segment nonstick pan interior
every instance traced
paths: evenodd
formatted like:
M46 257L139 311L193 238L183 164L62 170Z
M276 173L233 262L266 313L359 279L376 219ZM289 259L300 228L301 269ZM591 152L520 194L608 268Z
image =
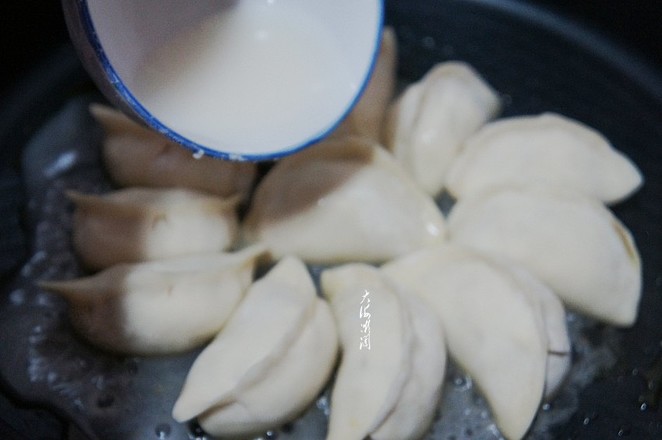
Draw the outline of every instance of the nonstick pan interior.
M635 161L647 179L643 188L631 199L615 208L615 213L635 235L644 266L644 289L639 318L633 329L617 330L594 324L577 329L576 359L604 348L613 359L595 359L600 369L591 373L592 381L572 391L573 402L553 401L547 411L553 411L555 405L574 410L546 426L548 433L532 432L532 438L657 438L662 436L662 413L658 406L662 375L661 346L662 286L662 203L662 75L617 45L572 22L534 6L503 0L387 2L387 22L395 28L400 44L400 78L405 82L416 80L436 62L453 59L469 62L502 94L505 116L553 111L572 117L600 130L612 143ZM0 134L5 175L12 177L2 206L26 214L21 222L6 221L2 230L3 269L7 268L0 297L0 372L5 390L25 405L35 405L57 414L50 427L73 421L80 438L152 438L189 439L196 429L175 424L168 413L193 355L165 359L119 359L96 352L72 336L66 320L65 305L33 288L31 282L34 276L68 277L80 271L67 243L67 210L48 189L71 182L97 191L106 185L95 148L79 149L68 165L60 160L75 145L98 145L100 136L84 113L87 102L99 99L69 47L64 49L44 64L4 109ZM279 438L322 438L325 411L314 407L303 422L278 433ZM464 429L457 438L493 439L494 432ZM430 438L445 439L452 435L440 428ZM50 175L54 162L65 167ZM47 232L40 220L49 219Z

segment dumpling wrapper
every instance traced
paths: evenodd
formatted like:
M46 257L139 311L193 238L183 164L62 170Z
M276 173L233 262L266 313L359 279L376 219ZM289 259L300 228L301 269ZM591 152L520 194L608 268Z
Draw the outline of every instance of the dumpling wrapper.
M446 184L448 191L456 198L468 197L503 186L521 186L535 184L566 187L597 198L605 203L615 203L628 197L642 185L643 179L640 172L630 159L612 147L608 140L597 131L577 121L552 113L546 113L538 116L514 117L487 124L466 141L462 150L454 161L447 175Z
M445 223L442 215L432 199L417 187L387 152L365 138L350 137L328 140L282 160L275 165L258 186L244 224L244 238L249 242L263 242L276 258L290 254L315 263L333 263L351 261L383 261L444 240L445 236Z
M240 301L251 282L256 261L264 252L264 248L252 247L233 254L207 254L142 263L116 265L91 276L67 281L51 281L39 283L40 287L61 294L69 303L69 315L73 326L85 339L104 349L124 354L148 355L181 352L198 346L212 338L223 326Z
M298 416L317 396L331 375L338 347L334 321L327 304L317 296L314 285L303 263L294 258L286 258L280 262L261 279L255 282L223 330L198 357L192 367L173 410L173 417L181 422L197 417L202 428L210 434L220 436L236 436L250 434L279 426Z
M380 50L369 81L360 99L349 114L337 129L333 132L333 136L340 136L353 135L364 136L376 142L380 142L384 118L389 104L394 97L397 74L397 40L393 28L387 26L383 29Z
M570 192L553 190L549 188L529 187L505 189L462 200L456 203L449 216L449 228L452 241L500 258L507 258L519 264L551 287L568 306L593 317L617 326L629 326L635 322L641 291L641 264L637 249L629 231L605 206L594 198Z
M440 323L416 298L407 298L375 268L364 264L355 263L323 271L321 278L321 289L329 300L336 320L343 353L331 396L331 409L327 439L360 440L368 436L375 439L416 439L428 430L437 406L445 369L445 353Z
M87 195L71 191L67 194L76 206L72 226L73 244L77 254L86 267L93 269L102 269L121 263L128 263L227 250L234 245L238 237L237 199L222 199L216 196L189 190L178 189L127 188L101 195Z
M410 315L409 319L413 332L412 363L411 372L392 411L383 423L371 433L371 439L378 440L421 439L428 431L432 423L441 398L442 388L446 367L447 354L442 325L438 317L429 307L427 303L407 293L401 295L402 305Z
M100 124L105 134L103 141L103 154L105 166L112 180L121 186L140 186L166 188L177 187L207 192L223 197L239 196L243 199L247 199L257 174L257 167L255 163L226 161L217 158L207 157L196 158L190 150L172 141L155 131L138 124L117 110L100 104L92 104L89 109L93 116Z
M321 277L321 288L324 296L329 300L337 325L342 354L341 360L333 386L327 440L362 440L381 424L395 405L410 372L413 336L409 321L409 316L401 306L401 302L392 285L378 273L374 267L361 264L352 264L323 271Z
M522 291L530 295L533 301L539 304L540 309L543 319L543 323L547 340L547 349L546 374L544 392L544 398L551 398L562 385L570 370L572 362L572 348L567 324L565 308L557 295L544 283L525 269L513 263L500 262L502 267L512 275L523 288Z
M423 297L440 316L451 357L471 375L488 402L501 433L508 439L520 439L526 434L536 414L542 398L546 374L547 342L543 319L538 303L510 273L473 253L454 246L441 246L423 250L384 265L381 270L398 285Z
M439 195L444 186L447 171L460 148L463 141L496 115L500 109L500 102L497 94L470 65L460 62L446 62L435 65L419 82L411 84L396 100L388 111L385 126L385 144L398 160L425 192L433 196Z

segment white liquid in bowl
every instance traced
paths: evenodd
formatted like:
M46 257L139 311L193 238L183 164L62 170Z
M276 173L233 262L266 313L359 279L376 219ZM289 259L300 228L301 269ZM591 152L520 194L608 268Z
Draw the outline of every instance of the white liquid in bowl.
M205 20L201 26L179 35L149 55L141 66L134 80L133 93L150 113L164 125L195 142L212 149L239 154L264 154L287 149L327 131L351 104L360 85L338 41L319 19L275 1L267 2L240 1L235 6Z

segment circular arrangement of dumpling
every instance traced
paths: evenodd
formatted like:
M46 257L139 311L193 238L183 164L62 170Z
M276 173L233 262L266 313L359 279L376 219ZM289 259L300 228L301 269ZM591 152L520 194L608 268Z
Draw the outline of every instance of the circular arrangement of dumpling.
M393 100L397 47L394 33L387 28L373 76L360 102L330 138L274 163L253 189L257 165L199 158L111 109L93 105L92 112L104 130L103 155L110 176L122 189L98 196L69 192L75 207L71 239L85 269L101 271L75 280L40 284L69 300L72 325L84 338L104 349L124 354L160 354L184 351L209 342L192 365L171 415L180 423L195 419L210 435L235 438L264 432L296 419L328 385L332 387L327 439L332 440L417 440L428 432L438 409L448 356L472 377L488 403L499 431L508 439L524 438L543 400L551 398L565 380L572 362L565 306L614 325L629 326L635 321L641 290L641 262L632 236L604 204L621 201L639 188L643 180L635 165L595 130L557 114L509 118L489 123L501 107L496 93L477 72L463 62L440 63ZM446 189L456 200L446 221L434 198ZM269 253L273 266L255 281L259 259ZM318 290L305 264L322 265ZM241 217L236 205L246 201L247 212Z

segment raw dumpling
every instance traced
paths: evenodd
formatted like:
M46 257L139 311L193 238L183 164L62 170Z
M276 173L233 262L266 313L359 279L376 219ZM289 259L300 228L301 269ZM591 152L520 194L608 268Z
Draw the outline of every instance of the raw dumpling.
M88 277L67 281L40 283L40 287L61 294L69 303L69 313L72 324L83 337L101 348L124 354L141 354L146 355L179 352L193 348L212 338L222 327L251 283L256 260L265 251L257 246L234 254L208 254L135 264L121 264Z
M102 105L95 104L90 107L91 113L103 128L105 135L103 142L103 156L107 170L113 181L122 186L171 187L178 187L204 191L224 197L239 195L243 199L247 198L256 176L256 164L244 162L232 162L209 157L195 158L191 151L171 141L160 134L136 123L118 111Z
M434 66L420 81L409 86L390 108L386 123L386 145L424 191L433 196L439 195L444 185L446 172L464 140L497 114L500 108L499 100L495 91L469 65L458 62L446 62Z
M237 199L224 200L216 196L182 189L127 188L102 195L85 195L74 191L67 194L76 207L73 219L73 245L85 266L92 269L102 269L120 263L127 263L226 250L234 244L238 236Z
M297 417L319 394L331 375L336 359L338 346L335 324L328 304L316 295L315 286L302 261L289 257L282 260L263 278L255 282L225 327L194 362L173 411L173 417L181 422L197 417L202 428L211 435L236 437L265 431L279 426Z
M529 272L516 264L502 262L503 269L511 274L522 287L522 291L530 295L533 301L539 305L547 340L547 350L546 373L544 392L544 397L549 398L553 396L563 383L570 370L572 358L571 354L572 348L567 326L565 309L559 297L545 284Z
M334 136L351 134L365 136L374 141L380 141L383 122L387 108L393 97L396 83L397 45L396 35L391 27L385 27L383 31L380 51L370 79L361 97L353 109L336 131L333 132Z
M409 319L412 326L413 336L413 342L411 364L411 372L391 413L371 434L371 438L375 440L406 439L417 439L422 438L432 424L441 396L443 379L445 374L446 362L446 348L441 323L437 316L429 309L427 303L409 294L403 294L401 297L402 305L410 315Z
M508 188L472 198L461 199L450 212L449 225L451 240L489 254L515 261L549 285L567 305L582 312L615 325L628 326L634 323L641 291L641 265L638 253L630 233L606 207L594 198L570 192L555 191L549 188Z
M428 301L441 319L450 355L471 375L489 403L498 426L504 436L509 439L520 439L525 435L536 414L542 398L545 382L548 345L540 301L507 270L469 251L453 246L439 246L420 251L386 264L380 269L400 287L416 293Z
M323 271L321 278L322 291L329 299L337 324L343 353L331 396L331 409L327 440L361 440L367 437L377 440L419 439L429 428L439 401L445 368L446 356L441 326L438 318L417 298L400 291L374 267L357 263Z
M432 199L420 191L388 153L365 138L349 137L341 139L328 140L278 162L262 181L256 191L244 225L245 239L251 242L264 242L276 257L292 254L310 262L329 263L348 261L383 261L444 240L445 228L443 217Z
M642 185L642 177L638 169L626 156L615 150L601 134L585 125L556 114L547 113L537 116L508 118L488 124L468 139L449 171L446 179L447 189L456 198L468 197L501 186L536 184L567 187L609 203L616 202L628 197Z

